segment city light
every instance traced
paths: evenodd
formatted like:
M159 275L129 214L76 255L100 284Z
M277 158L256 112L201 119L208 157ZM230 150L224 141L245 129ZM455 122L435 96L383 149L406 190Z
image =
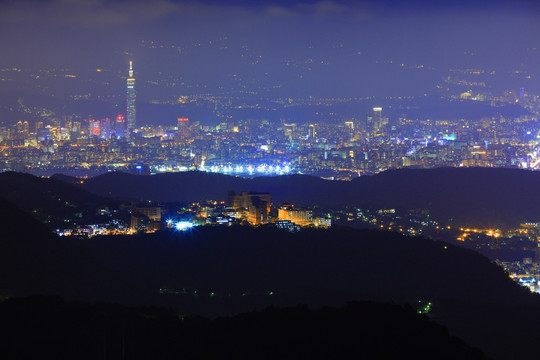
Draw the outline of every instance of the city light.
M249 164L223 165L213 165L209 167L200 167L196 170L214 173L231 174L246 175L250 176L255 175L281 175L288 174L294 171L289 164L276 165L263 163L256 165ZM176 168L172 171L185 171L194 170L196 169L189 169L184 167L183 170ZM163 169L165 171L160 171L162 168L155 168L161 172L167 171L167 169Z
M186 231L192 228L193 227L193 223L189 221L177 221L175 225L175 229L178 231Z

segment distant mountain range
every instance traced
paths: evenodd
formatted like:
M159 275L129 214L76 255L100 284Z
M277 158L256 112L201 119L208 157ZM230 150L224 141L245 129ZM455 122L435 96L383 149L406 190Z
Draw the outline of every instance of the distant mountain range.
M363 176L350 181L330 181L306 175L292 175L249 179L212 173L198 172L171 173L148 176L133 175L125 173L109 173L85 180L56 174L51 178L40 178L25 174L9 172L0 174L0 196L17 203L19 207L31 213L42 221L52 223L64 220L66 225L83 217L88 218L94 215L97 207L123 200L132 201L183 202L187 203L204 200L225 200L229 190L241 191L270 192L273 204L291 202L299 206L352 206L371 209L392 208L403 210L426 210L435 219L441 222L464 226L504 228L517 226L524 222L540 222L540 173L526 170L490 168L440 168L436 169L407 169L391 170L372 176Z
M79 179L59 175L54 177L81 187L91 193L101 196L122 199L149 200L161 202L190 202L210 199L225 200L228 190L269 192L275 205L286 201L301 205L337 206L346 205L368 208L426 209L436 220L465 226L488 227L512 227L524 222L540 222L540 172L515 169L489 168L438 168L434 169L405 169L391 170L372 176L363 176L348 182L323 180L319 178L302 175L294 175L248 179L224 175L200 172L167 173L150 176L140 176L123 173L110 173L89 179L82 184Z

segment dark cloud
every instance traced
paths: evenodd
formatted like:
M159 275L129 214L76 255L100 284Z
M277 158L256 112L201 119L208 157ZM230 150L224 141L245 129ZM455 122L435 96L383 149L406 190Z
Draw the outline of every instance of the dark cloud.
M244 79L259 77L277 82L277 74L282 74L283 78L303 76L297 86L334 88L338 89L347 83L354 83L355 91L388 85L379 81L381 77L389 77L390 72L382 72L376 77L370 69L376 61L390 60L412 66L421 64L442 71L454 67L477 67L508 71L521 68L540 75L538 51L527 53L527 49L537 48L540 25L536 2L528 1L507 2L499 0L481 1L368 0L358 1L333 0L301 1L208 0L203 1L155 0L34 0L0 1L0 66L63 66L82 69L114 64L124 70L128 55L137 60L137 65L153 72L177 72L184 78L189 71L195 79L206 79L221 87L221 79L245 71ZM141 41L158 43L162 50L141 46ZM229 39L216 45L218 39Z
M453 11L458 13L500 11L502 8L513 11L538 9L536 2L521 0L513 1L511 7L507 1L498 0L482 1L437 1L415 0L406 1L372 0L354 1L332 0L306 1L226 1L136 0L21 0L19 1L0 1L0 19L3 24L16 24L28 26L42 26L72 28L93 28L131 25L158 24L163 21L174 19L196 19L200 21L217 18L238 20L242 19L257 18L261 21L270 21L274 19L285 19L300 18L316 20L334 19L358 21L373 17L387 17L422 12L449 12Z
M274 18L311 17L317 19L323 19L329 17L344 17L361 19L370 13L365 6L353 5L330 1L304 2L267 2L263 4L240 2L206 2L163 0L134 0L126 1L94 0L24 0L22 1L5 1L0 3L1 19L4 24L46 25L51 27L88 28L119 26L134 24L157 23L166 19L206 19L218 16L222 18Z
M123 1L88 0L62 0L36 1L20 1L2 4L2 21L6 23L21 23L65 27L79 27L88 28L108 26L121 26L127 24L156 21L179 11L181 5L167 0L144 1L136 0L127 2Z

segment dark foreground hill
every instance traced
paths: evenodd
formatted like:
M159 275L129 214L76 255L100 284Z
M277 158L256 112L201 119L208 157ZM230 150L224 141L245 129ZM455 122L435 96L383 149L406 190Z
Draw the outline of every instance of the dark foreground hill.
M60 238L50 234L46 228L8 202L0 201L0 275L0 289L3 295L22 296L36 293L61 295L68 299L91 300L99 299L134 305L157 305L175 308L185 313L217 316L264 308L270 305L291 306L302 303L317 307L327 305L338 306L349 300L393 301L421 306L429 302L433 304L430 316L450 329L451 333L484 350L491 356L498 355L501 359L513 353L525 356L537 350L533 346L540 333L534 326L540 319L540 304L535 296L513 283L501 269L473 251L420 238L410 238L394 233L337 228L326 231L307 230L294 234L271 228L230 227L199 227L190 232L166 232L133 236L96 237L84 240Z
M39 358L44 359L87 359L110 358L143 359L354 359L362 358L377 359L401 358L430 359L486 359L482 352L449 335L447 329L416 313L411 307L369 302L354 302L338 309L330 308L311 310L304 306L285 308L274 308L211 320L197 317L182 318L175 311L152 308L133 308L102 304L66 303L55 297L32 297L19 299L11 299L0 303L0 345L3 359Z
M165 232L132 236L96 237L76 244L108 266L128 272L145 289L148 296L161 290L161 299L168 304L179 304L195 313L210 310L198 305L212 300L217 311L241 311L243 306L264 306L268 301L282 305L293 305L300 302L321 306L331 303L337 305L350 299L407 300L442 299L487 303L492 302L510 305L535 303L536 298L510 280L502 269L474 251L421 238L408 238L397 233L336 228L329 230L306 230L294 234L274 228L228 227L197 227L191 232Z
M211 199L225 201L228 190L270 192L273 203L278 204L286 201L304 205L335 206L348 205L367 208L425 209L441 222L453 221L457 225L480 227L512 227L524 222L539 222L540 218L540 172L515 169L487 168L440 168L436 169L403 169L387 171L374 176L363 176L350 182L330 181L303 175L295 175L246 179L217 174L194 172L140 176L121 173L110 173L90 179L79 185L90 192L103 196L143 200L188 202ZM60 176L62 180L77 183L76 179Z
M119 277L118 272L108 270L106 265L100 262L91 254L77 246L72 239L58 237L52 233L50 229L27 213L21 210L14 204L5 200L0 197L0 296L22 296L36 293L45 294L61 294L69 297L84 298L89 300L100 299L105 300L109 299L120 300L124 295L129 298L132 294L124 288L121 293L117 290L117 286L120 281L128 281Z

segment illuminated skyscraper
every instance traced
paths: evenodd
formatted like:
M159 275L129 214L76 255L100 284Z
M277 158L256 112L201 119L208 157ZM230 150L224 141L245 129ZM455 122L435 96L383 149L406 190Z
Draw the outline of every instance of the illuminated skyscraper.
M89 134L92 136L100 136L101 131L100 128L100 122L99 120L89 119Z
M378 132L381 127L382 123L382 107L374 107L373 110L373 128L374 132Z
M100 120L100 137L102 137L104 139L109 139L111 136L111 123L110 118L105 118Z
M135 84L135 79L133 75L132 61L130 61L129 76L127 79L127 129L126 136L130 137L132 133L136 126L136 112L135 103L136 99Z
M184 118L180 117L177 119L178 125L178 135L182 137L187 137L189 134L189 120L188 118Z
M316 133L315 126L314 124L310 124L308 128L308 134L309 138L314 139L316 137Z
M115 134L116 138L120 139L125 137L125 120L124 116L120 115L118 115L116 120L115 129Z
M382 131L385 126L389 124L389 119L382 116L382 107L373 107L373 115L367 117L367 130L370 136L374 136L378 133Z

